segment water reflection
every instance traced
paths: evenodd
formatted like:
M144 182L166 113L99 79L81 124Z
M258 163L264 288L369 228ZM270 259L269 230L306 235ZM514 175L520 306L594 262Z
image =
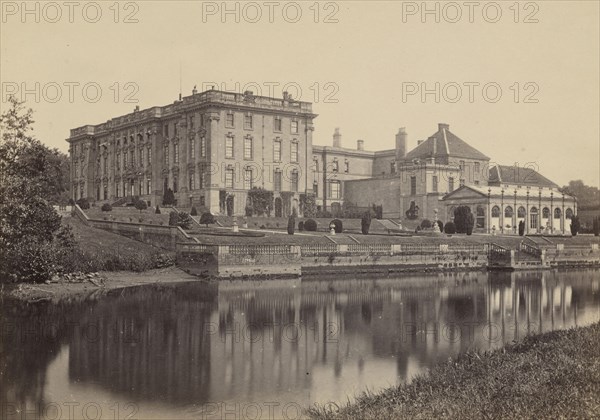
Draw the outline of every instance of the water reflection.
M196 417L249 417L287 414L291 419L300 414L298 410L315 402L341 401L364 390L405 382L427 367L472 348L489 349L537 332L588 324L600 318L600 285L598 271L589 270L568 272L480 273L404 277L399 279L326 279L315 281L224 282L212 285L197 283L116 290L99 299L85 299L57 304L29 305L4 301L1 308L0 375L1 418L58 418L81 417L123 418L129 413L141 418Z

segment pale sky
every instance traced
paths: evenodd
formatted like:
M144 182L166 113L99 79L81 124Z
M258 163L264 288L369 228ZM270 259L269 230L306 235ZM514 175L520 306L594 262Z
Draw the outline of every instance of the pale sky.
M314 144L330 145L334 127L340 127L343 146L355 148L357 139L364 139L367 151L394 148L394 136L400 126L407 129L410 149L436 131L438 122L448 123L452 132L501 164L537 164L540 172L562 186L572 179L583 179L586 184L600 186L600 136L599 1L572 1L504 2L475 2L471 13L465 3L429 2L427 8L439 7L439 24L433 14L422 16L422 2L345 1L341 2L227 2L227 8L239 10L239 23L234 13L222 15L222 2L187 1L75 2L72 10L63 2L26 2L32 13L23 15L22 2L2 1L0 78L2 82L2 109L6 106L6 94L13 92L35 110L36 134L46 144L66 151L69 129L87 124L96 124L132 111L136 104L143 108L171 103L178 98L180 83L185 97L196 84L199 90L213 83L222 90L253 90L255 94L281 96L283 84L295 98L313 102L313 111L319 115L315 121ZM432 92L424 97L412 90L424 87ZM435 84L439 83L439 103L435 97ZM94 103L97 87L103 90ZM494 104L498 86L502 91ZM463 95L457 98L457 86Z

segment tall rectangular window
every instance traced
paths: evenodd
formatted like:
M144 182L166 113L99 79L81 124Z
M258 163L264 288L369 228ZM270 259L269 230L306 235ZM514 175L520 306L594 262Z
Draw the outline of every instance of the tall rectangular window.
M150 195L152 192L152 182L150 178L148 178L146 184L146 194Z
M349 161L347 160L345 160L344 165L344 171L345 173L349 173Z
M147 152L147 162L149 166L152 162L152 148L150 147L148 147Z
M200 188L204 188L204 172L202 171L200 171L198 175L199 175L199 179L198 186Z
M108 156L104 156L103 164L103 168L104 174L107 174L108 170Z
M235 125L234 114L233 112L228 112L226 115L226 127L229 128L234 128Z
M178 164L179 162L179 145L180 144L176 143L174 145L174 163Z
M296 192L298 191L298 177L299 179L298 171L294 170L291 174L291 181L290 179L291 185L291 191Z
M188 181L189 185L188 186L190 191L195 189L195 175L192 171L189 175L189 177Z
M459 186L461 186L461 187L465 185L465 179L461 178L460 180L459 178Z
M120 182L116 181L115 184L115 194L118 199L120 196Z
M315 181L313 184L313 193L315 197L318 197L318 183Z
M169 166L169 149L168 145L165 145L164 150L164 162L165 166Z
M249 190L253 188L253 181L254 183L253 175L253 170L250 168L244 170L244 189Z
M281 132L282 130L282 118L278 116L277 116L275 117L274 118L274 131Z
M190 154L192 159L196 158L195 157L196 151L196 143L195 138L192 138L190 141Z
M291 123L291 133L294 134L298 134L298 121L296 120L292 120Z
M189 124L190 130L193 130L194 128L194 115L191 115L189 118Z
M126 167L128 166L128 154L126 150L123 154L123 158L124 162L123 161L124 167Z
M252 129L253 127L253 116L251 115L245 115L244 118L244 129Z
M135 150L133 149L130 150L131 165L135 166L136 165L135 154Z
M276 162L280 162L281 160L281 141L279 140L275 140L273 144L273 160Z
M176 122L175 121L173 125L174 129L174 137L177 137L178 133L178 123Z
M251 160L253 157L253 139L250 137L246 137L244 140L244 159Z
M291 144L291 148L290 161L293 162L298 162L298 143L296 142L292 142Z
M225 148L225 157L228 158L233 158L234 156L233 142L234 140L233 136L228 136L226 137Z
M139 150L139 159L140 165L144 165L145 160L144 159L144 149L142 146Z
M465 162L464 160L460 160L459 163L459 169L461 172L464 171L465 166Z
M174 176L176 177L173 177L173 192L178 192L178 177Z
M480 164L479 162L475 162L474 165L474 174L479 174L480 170Z
M339 199L340 197L340 182L338 181L331 181L330 184L330 198L335 199Z
M206 157L206 139L204 136L200 138L200 156L202 157Z
M417 183L416 176L411 176L410 181L410 192L412 196L416 195L416 185Z
M225 187L228 188L233 189L234 185L234 169L227 168L225 174Z
M274 190L277 191L281 191L282 183L282 172L277 170L274 173Z
M164 123L163 130L164 135L167 139L169 136L169 125L167 122L165 125Z
M438 177L434 175L432 178L432 191L434 192L438 192Z
M449 177L449 192L455 191L454 190L454 179L453 177Z

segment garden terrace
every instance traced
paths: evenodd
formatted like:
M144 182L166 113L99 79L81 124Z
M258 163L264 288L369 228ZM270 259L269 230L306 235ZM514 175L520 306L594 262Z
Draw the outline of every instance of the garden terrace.
M155 209L151 207L141 211L141 212L133 207L113 207L112 211L103 212L100 207L95 206L83 211L90 219L103 220L107 220L125 222L140 223L141 218L143 223L160 225L162 221L162 225L168 225L169 219L169 209L161 209L161 214L155 214Z

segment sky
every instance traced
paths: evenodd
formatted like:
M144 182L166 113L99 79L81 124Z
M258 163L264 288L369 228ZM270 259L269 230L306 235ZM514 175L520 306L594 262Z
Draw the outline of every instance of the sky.
M284 88L296 99L312 102L315 119L314 144L331 145L334 129L339 126L344 147L355 148L357 139L363 139L367 150L392 149L399 127L407 128L409 149L437 131L437 123L448 123L452 132L500 164L536 165L541 173L561 185L580 178L588 185L600 186L600 1L476 2L328 1L263 1L253 2L153 1L40 2L2 1L0 31L0 79L2 83L1 108L6 109L8 94L13 94L34 110L36 136L46 144L66 151L69 129L88 124L97 124L132 111L136 105L142 109L174 102L180 93L190 95L193 87L238 91L250 90L259 95L281 97Z

